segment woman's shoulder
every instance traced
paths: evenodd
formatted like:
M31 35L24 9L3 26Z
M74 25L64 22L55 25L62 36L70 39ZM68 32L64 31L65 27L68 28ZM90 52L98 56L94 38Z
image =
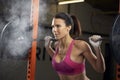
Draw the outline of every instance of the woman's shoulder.
M84 45L88 43L84 40L74 40L75 45Z
M75 47L80 48L87 48L89 44L88 43L87 41L83 40L74 40L74 43Z

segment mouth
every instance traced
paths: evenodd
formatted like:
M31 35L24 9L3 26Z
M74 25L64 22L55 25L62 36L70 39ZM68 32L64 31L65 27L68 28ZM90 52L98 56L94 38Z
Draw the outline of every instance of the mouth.
M55 37L58 37L58 34L54 34Z

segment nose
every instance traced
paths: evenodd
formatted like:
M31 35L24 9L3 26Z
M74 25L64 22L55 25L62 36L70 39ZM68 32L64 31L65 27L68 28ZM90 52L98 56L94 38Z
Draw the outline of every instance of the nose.
M57 30L56 26L55 28L54 26L52 29L53 32L56 32Z

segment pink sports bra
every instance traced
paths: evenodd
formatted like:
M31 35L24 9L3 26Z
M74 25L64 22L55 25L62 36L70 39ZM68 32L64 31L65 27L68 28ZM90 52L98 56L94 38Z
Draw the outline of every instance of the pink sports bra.
M52 59L52 64L53 68L58 72L56 73L68 75L72 75L82 73L85 69L85 64L83 63L77 63L73 61L70 59L70 55L72 50L72 45L73 47L74 39L69 46L69 48L68 49L65 57L64 60L59 63L58 64L55 60L55 57L58 52L58 48L56 49L56 53L54 55Z

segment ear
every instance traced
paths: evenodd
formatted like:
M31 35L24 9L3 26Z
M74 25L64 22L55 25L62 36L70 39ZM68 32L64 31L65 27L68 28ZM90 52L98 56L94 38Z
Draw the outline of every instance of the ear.
M68 25L67 30L70 31L72 27L70 25L69 27Z

